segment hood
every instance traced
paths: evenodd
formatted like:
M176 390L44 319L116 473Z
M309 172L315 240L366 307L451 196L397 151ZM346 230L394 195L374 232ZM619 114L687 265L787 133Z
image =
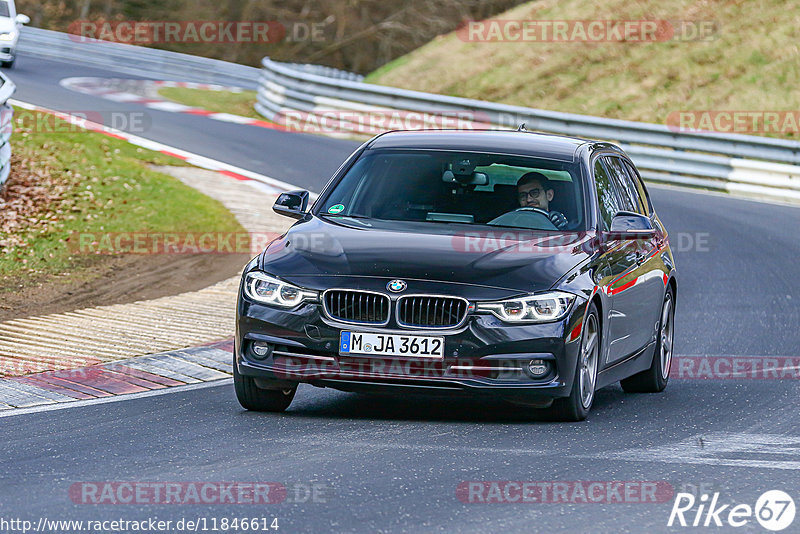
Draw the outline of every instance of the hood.
M10 33L17 30L17 26L14 20L10 18L6 17L0 17L0 33Z
M548 289L571 269L588 258L586 244L591 242L592 235L529 231L474 225L455 225L430 223L314 217L296 224L282 237L272 242L262 255L260 267L267 272L308 288L323 289L342 282L339 277L378 278L381 286L391 279L413 280L490 287L521 293ZM325 281L337 276L337 282Z

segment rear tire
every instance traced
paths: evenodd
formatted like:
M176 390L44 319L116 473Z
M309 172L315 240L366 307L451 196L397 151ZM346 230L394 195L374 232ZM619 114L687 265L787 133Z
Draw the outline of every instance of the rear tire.
M658 336L651 366L646 370L621 381L621 386L626 393L658 393L665 389L669 380L669 374L672 361L672 353L674 334L674 295L671 287L665 294L659 325Z
M15 59L10 60L12 61L5 61L1 63L0 64L3 68L8 69L12 69L14 65L15 61Z
M258 387L252 377L244 376L239 373L237 365L235 361L233 367L234 387L238 401L242 407L248 410L266 412L282 412L286 410L291 403L296 393L296 388L286 390L278 389L263 389Z
M580 347L571 391L568 397L555 399L550 412L557 420L575 422L584 420L587 416L593 403L600 359L600 334L598 312L593 302L587 311L584 321Z

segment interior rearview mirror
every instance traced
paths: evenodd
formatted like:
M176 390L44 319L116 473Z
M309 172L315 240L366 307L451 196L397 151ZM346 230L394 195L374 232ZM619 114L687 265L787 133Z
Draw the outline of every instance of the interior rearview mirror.
M273 207L273 211L281 215L297 219L301 219L305 217L308 205L309 197L309 192L304 190L297 190L283 193L278 197Z
M487 174L482 172L473 172L469 174L455 174L452 170L448 170L443 173L443 182L448 183L458 183L462 185L486 185L489 183Z

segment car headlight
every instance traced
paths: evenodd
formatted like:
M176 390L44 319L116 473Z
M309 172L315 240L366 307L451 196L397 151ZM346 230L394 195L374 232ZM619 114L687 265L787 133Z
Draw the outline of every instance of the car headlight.
M300 288L258 271L245 273L244 291L248 298L261 303L283 308L292 308L305 301L318 301L318 292Z
M9 33L0 33L0 41L9 41L13 40L16 36L16 32L11 32Z
M476 312L487 312L491 313L504 322L513 323L535 323L555 321L564 318L569 311L576 297L569 293L558 291L554 291L540 294L494 302L487 302L477 303Z

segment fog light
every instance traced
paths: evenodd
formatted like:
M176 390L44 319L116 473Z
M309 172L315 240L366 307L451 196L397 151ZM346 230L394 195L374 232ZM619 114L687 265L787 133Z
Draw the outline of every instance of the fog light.
M544 360L538 359L534 359L529 362L528 369L529 373L535 378L540 378L546 375L550 372L550 363Z
M259 360L266 359L272 352L272 347L269 343L257 341L252 343L251 347L255 358Z

